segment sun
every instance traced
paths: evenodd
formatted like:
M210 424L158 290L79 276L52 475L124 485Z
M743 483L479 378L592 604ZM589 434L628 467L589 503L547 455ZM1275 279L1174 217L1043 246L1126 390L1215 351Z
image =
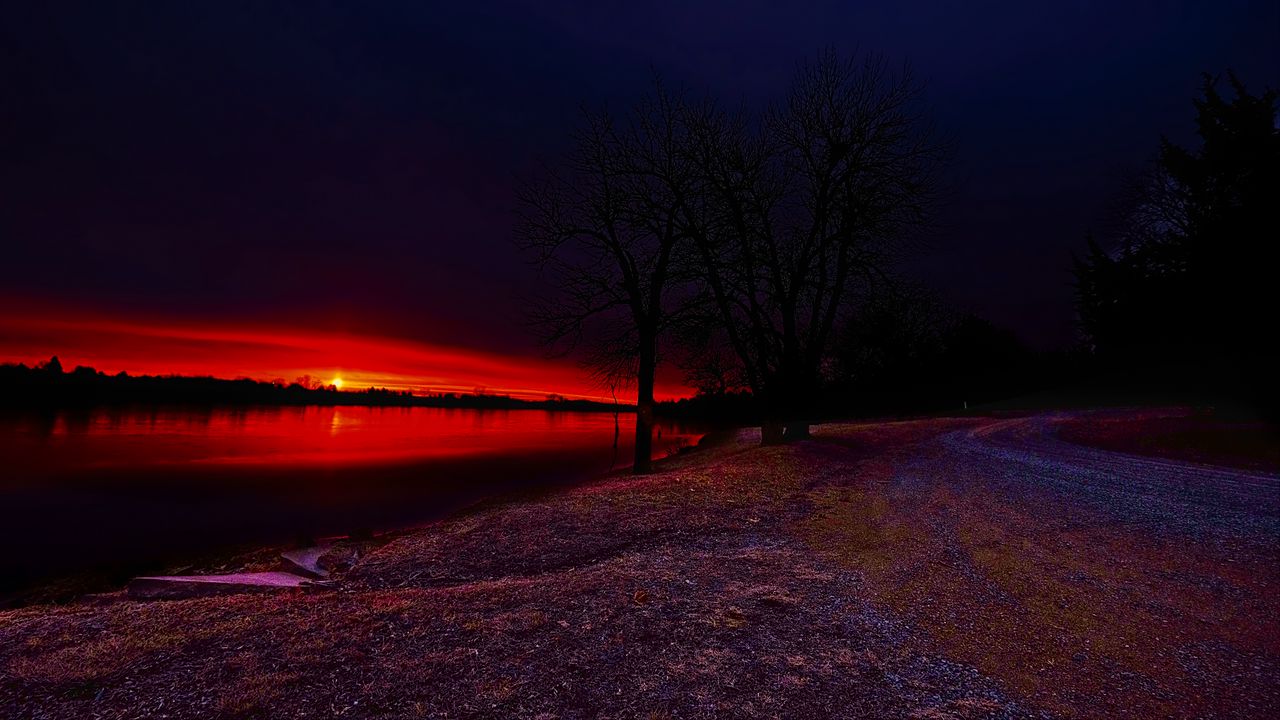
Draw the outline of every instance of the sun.
M340 390L343 386L343 381L341 377L334 377L331 382L331 383L335 388Z

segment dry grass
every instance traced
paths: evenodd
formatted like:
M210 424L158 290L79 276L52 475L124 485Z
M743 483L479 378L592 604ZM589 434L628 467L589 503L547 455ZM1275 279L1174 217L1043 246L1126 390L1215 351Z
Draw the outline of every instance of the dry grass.
M1074 442L1123 452L1250 469L1280 471L1280 427L1260 421L1223 417L1210 410L1194 410L1187 407L1155 410L1097 413L1067 421L1061 429L1062 436Z

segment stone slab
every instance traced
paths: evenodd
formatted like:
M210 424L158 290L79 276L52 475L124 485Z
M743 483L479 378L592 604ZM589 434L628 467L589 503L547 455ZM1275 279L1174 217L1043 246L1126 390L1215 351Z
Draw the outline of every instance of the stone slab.
M176 599L216 595L274 591L307 588L313 585L307 578L289 572L273 571L269 572L241 573L218 575L156 576L134 578L128 585L128 595L138 599Z
M301 575L309 578L322 580L329 578L329 572L319 565L320 558L331 549L325 546L314 546L306 548L291 550L281 553L281 557L284 562L287 571Z

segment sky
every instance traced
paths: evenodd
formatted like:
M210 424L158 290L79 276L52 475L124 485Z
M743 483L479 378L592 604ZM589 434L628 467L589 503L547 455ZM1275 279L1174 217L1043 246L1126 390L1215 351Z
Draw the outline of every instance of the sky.
M583 378L580 369L573 364L420 341L247 322L171 322L154 319L124 319L82 310L48 312L42 308L23 314L12 314L0 319L0 356L38 362L48 358L32 354L36 348L56 348L65 371L82 362L107 373L202 375L316 385L333 385L346 390L374 387L423 392L503 394L538 400L552 394L609 401L613 396ZM663 389L661 400L688 394L677 382Z
M1253 89L1280 84L1280 4L1273 2L902 2L898 3L710 2L222 2L10 3L0 13L0 359L29 361L56 353L112 371L169 372L201 369L222 376L338 372L410 386L477 386L600 395L570 359L545 359L523 313L541 280L512 244L513 183L566 152L581 106L624 108L645 92L655 71L669 83L756 106L781 93L799 61L823 48L876 52L913 63L939 128L954 141L948 196L924 249L902 271L933 286L954 306L1008 327L1036 348L1064 347L1074 340L1070 263L1088 231L1101 229L1124 176L1151 158L1160 135L1189 142L1200 73L1235 69ZM350 359L295 350L250 354L242 345L281 336L357 354ZM681 378L668 368L660 378L660 394L682 394ZM193 334L207 351L184 355Z

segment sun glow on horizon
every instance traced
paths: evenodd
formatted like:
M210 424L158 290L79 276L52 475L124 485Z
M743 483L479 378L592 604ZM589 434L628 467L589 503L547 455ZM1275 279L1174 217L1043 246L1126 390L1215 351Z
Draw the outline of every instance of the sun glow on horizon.
M18 305L24 312L0 315L0 362L40 363L55 353L68 368L84 364L106 373L206 376L288 383L295 378L322 383L340 390L374 387L417 394L486 392L526 399L543 399L550 394L608 402L609 397L575 363L417 341L293 327L209 322L184 324ZM690 396L692 392L677 382L658 383L658 399Z

